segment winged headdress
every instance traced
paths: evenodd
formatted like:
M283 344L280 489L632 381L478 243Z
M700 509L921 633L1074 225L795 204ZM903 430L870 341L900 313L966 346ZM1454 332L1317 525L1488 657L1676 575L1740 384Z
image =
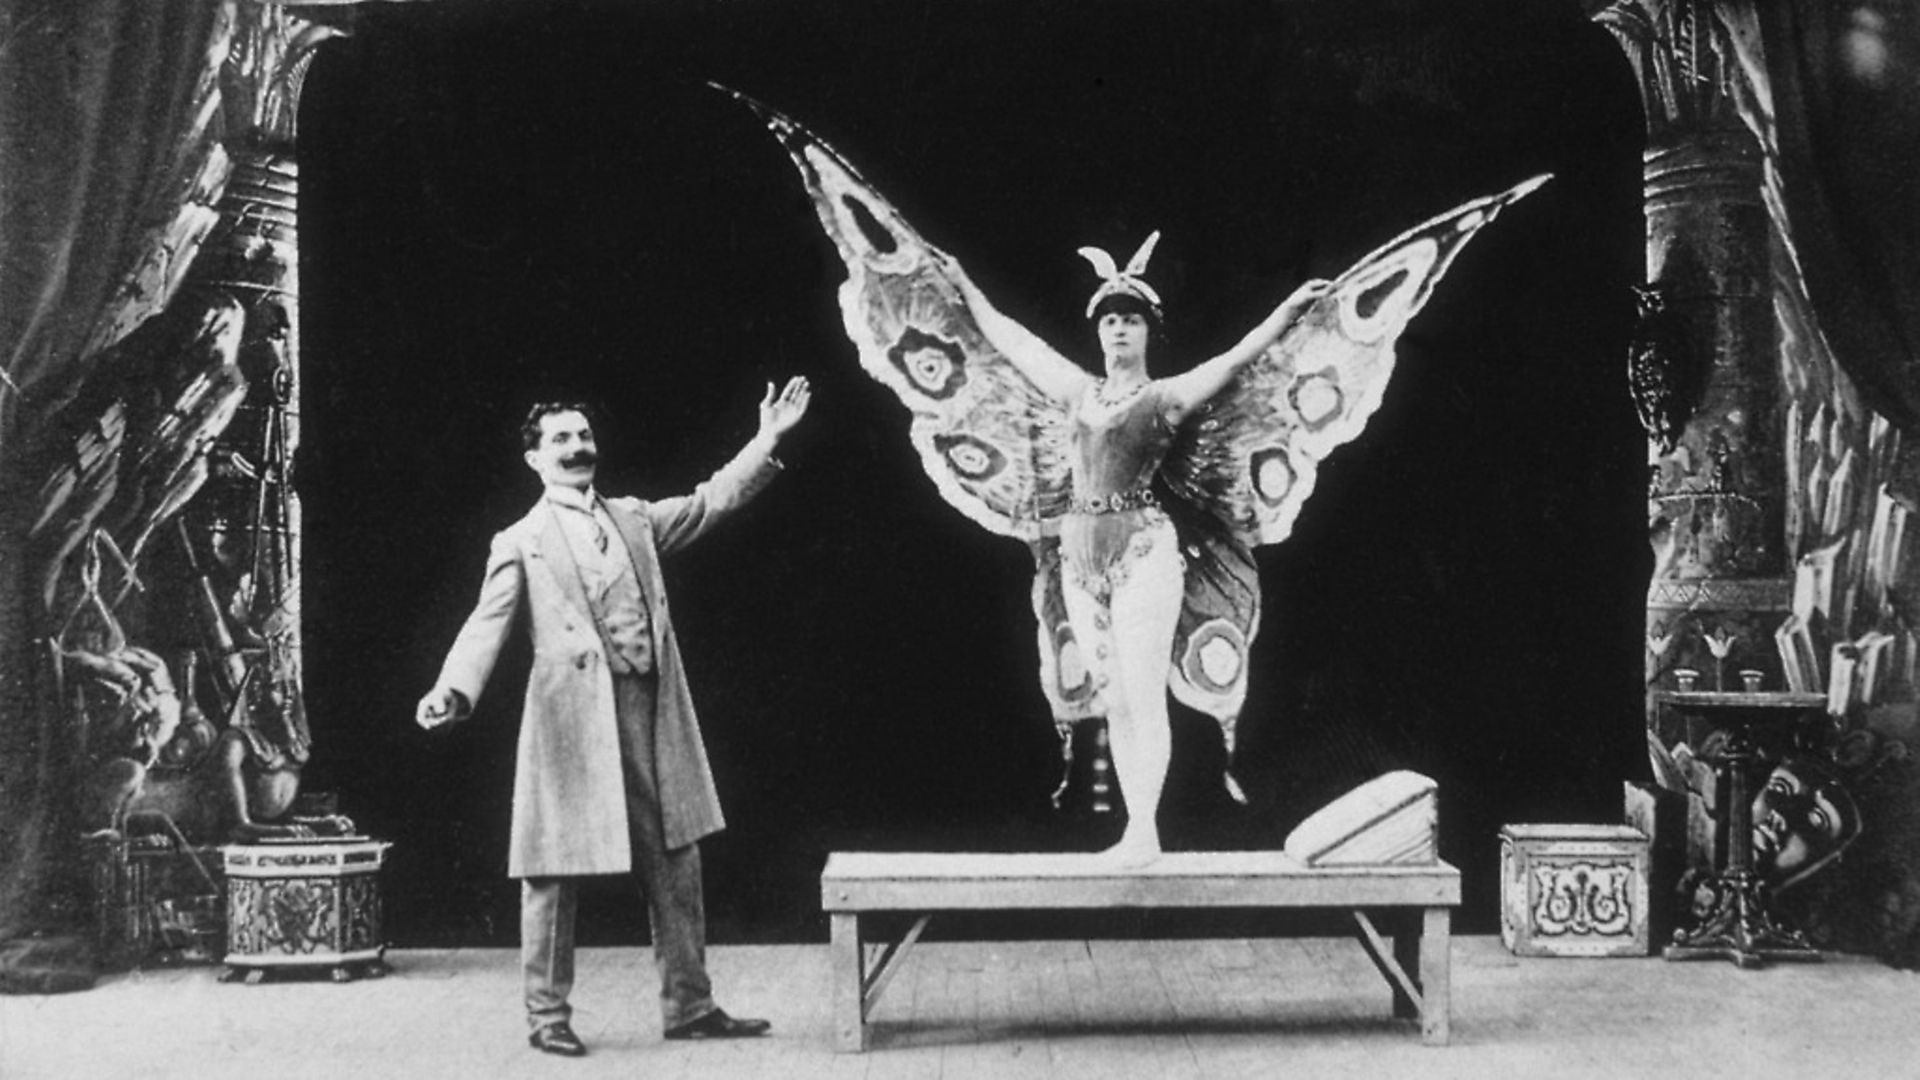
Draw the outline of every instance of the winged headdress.
M1097 247L1080 247L1077 252L1090 263L1102 280L1086 305L1086 316L1091 318L1101 303L1109 297L1118 295L1134 297L1150 307L1157 318L1161 313L1161 300L1157 293L1142 277L1152 253L1161 235L1156 229L1142 244L1122 270L1109 253Z
M1078 654L1062 594L1058 527L1072 500L1067 405L1045 395L1006 356L1017 347L1067 385L1093 376L964 291L959 263L927 241L830 146L783 114L721 86L755 110L783 145L801 175L824 230L838 250L848 275L838 294L844 324L867 373L894 392L912 415L908 434L925 470L945 500L989 531L1027 541L1037 561L1033 595L1043 688L1064 741L1074 720L1105 714L1098 690ZM1247 658L1260 618L1260 589L1251 547L1284 541L1314 487L1319 461L1361 432L1382 401L1395 359L1395 342L1465 243L1500 211L1549 179L1543 174L1495 195L1472 200L1403 233L1358 261L1226 387L1183 423L1159 472L1165 492L1197 513L1176 515L1187 565L1184 601L1170 665L1169 687L1179 701L1217 718L1230 756L1247 683ZM1155 232L1122 269L1105 250L1081 249L1103 281L1087 308L1118 292L1133 294L1158 309L1159 296L1140 278L1157 238Z

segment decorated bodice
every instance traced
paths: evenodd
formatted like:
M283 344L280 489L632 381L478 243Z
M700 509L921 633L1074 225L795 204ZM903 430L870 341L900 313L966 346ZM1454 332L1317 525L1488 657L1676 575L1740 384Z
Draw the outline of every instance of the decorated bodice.
M1159 387L1151 383L1116 401L1101 400L1097 383L1082 395L1070 418L1070 436L1074 512L1067 515L1061 529L1062 552L1071 571L1082 576L1103 574L1117 564L1142 529L1167 521L1148 489L1171 447L1174 432L1164 418Z
M1145 488L1151 481L1171 446L1174 430L1165 420L1158 384L1148 383L1126 397L1108 403L1100 397L1101 384L1097 383L1082 395L1072 415L1070 431L1074 495L1079 499L1112 496Z

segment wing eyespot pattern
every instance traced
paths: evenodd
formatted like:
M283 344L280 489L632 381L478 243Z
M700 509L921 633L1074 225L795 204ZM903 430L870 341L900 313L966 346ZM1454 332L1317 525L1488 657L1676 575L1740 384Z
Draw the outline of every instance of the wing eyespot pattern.
M1268 507L1278 507L1292 490L1296 479L1295 470L1284 447L1269 447L1255 452L1250 456L1248 473L1255 495Z
M1295 413L1309 430L1318 430L1341 417L1345 403L1345 396L1336 379L1327 371L1304 376L1296 381L1289 391L1289 401Z
M1214 619L1197 628L1188 638L1187 647L1181 661L1186 676L1194 685L1210 693L1223 694L1234 690L1244 667L1246 644L1245 634L1228 619Z
M1056 626L1054 631L1057 644L1057 664L1056 689L1060 697L1067 702L1076 703L1093 696L1094 686L1092 676L1085 663L1079 645L1069 623L1063 621Z
M931 399L943 401L953 397L967 382L964 350L956 343L909 326L886 352L889 361L916 390Z
M1008 459L1003 452L984 440L966 433L934 435L933 442L936 449L954 472L966 480L977 482L986 481L1002 473L1008 467Z

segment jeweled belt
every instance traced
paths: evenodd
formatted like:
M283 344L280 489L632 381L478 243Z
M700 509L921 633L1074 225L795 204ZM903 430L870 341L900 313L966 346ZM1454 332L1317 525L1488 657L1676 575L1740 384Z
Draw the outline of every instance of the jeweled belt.
M1149 487L1141 487L1104 496L1074 497L1071 504L1071 510L1076 513L1089 514L1103 514L1157 507L1159 503L1156 494Z

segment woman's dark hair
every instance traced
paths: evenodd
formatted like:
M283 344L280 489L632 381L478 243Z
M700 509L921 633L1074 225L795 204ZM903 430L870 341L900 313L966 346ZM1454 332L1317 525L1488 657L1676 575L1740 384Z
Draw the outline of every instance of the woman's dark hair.
M1089 316L1090 321L1096 321L1106 313L1112 312L1140 314L1152 322L1159 323L1160 313L1142 297L1126 292L1113 292L1100 299Z
M588 422L589 426L597 429L599 422L598 412L591 405L583 402L555 401L533 404L519 428L523 450L532 450L538 447L542 432L541 422L544 417L566 412L580 413Z
M1096 304L1088 318L1090 323L1097 324L1100 318L1107 313L1138 314L1146 320L1149 328L1149 342L1155 346L1162 345L1167 339L1166 330L1163 317L1158 309L1139 296L1122 292L1115 292L1104 297Z

